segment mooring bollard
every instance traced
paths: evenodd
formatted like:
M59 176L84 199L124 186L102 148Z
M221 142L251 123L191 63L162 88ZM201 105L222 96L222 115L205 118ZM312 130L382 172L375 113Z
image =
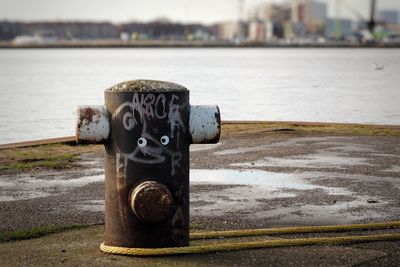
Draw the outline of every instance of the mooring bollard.
M76 134L77 143L104 143L105 150L105 245L138 248L189 246L189 145L193 143L218 143L220 134L220 114L217 106L189 106L189 91L183 86L169 82L145 80L134 80L118 84L105 91L105 106L79 106Z

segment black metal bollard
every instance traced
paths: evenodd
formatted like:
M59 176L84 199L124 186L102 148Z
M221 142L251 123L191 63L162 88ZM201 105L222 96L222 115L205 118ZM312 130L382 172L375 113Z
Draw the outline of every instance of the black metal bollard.
M194 143L217 143L220 135L220 114L217 106L189 106L189 91L184 87L174 83L146 80L134 80L118 84L105 91L105 106L78 106L77 143L104 143L106 151L105 162L105 244L112 246L149 248L183 246L189 246L189 144Z

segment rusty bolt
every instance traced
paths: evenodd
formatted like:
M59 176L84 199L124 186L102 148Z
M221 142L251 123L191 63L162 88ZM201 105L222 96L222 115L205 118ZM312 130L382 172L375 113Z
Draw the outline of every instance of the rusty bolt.
M167 219L171 215L173 208L173 197L167 187L159 183L152 181L146 181L137 186L132 192L130 196L130 202L131 208L140 221L144 223L148 223L153 224L161 222Z

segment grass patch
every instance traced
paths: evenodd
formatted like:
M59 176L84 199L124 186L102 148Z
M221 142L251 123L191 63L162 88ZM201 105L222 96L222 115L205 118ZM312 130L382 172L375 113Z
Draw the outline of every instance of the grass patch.
M93 225L70 224L72 225L51 226L47 226L37 227L30 229L5 232L0 232L0 242L16 241L42 237L47 235L54 234L69 230L77 230L87 228ZM201 225L194 223L190 223L190 230L198 230L202 229Z
M190 223L189 228L191 230L198 230L202 229L201 225L196 223Z
M222 123L222 134L236 135L252 133L267 132L275 133L280 132L292 132L317 133L348 135L359 135L382 136L400 136L400 126L385 126L371 125L349 124L321 123L296 123L274 122L255 122L241 123Z
M0 150L0 172L5 172L25 170L36 168L63 169L71 167L78 158L81 153L96 152L102 153L101 146L90 145L78 146L72 146L64 144L47 144L49 145L44 145L29 147L17 148L13 148Z
M77 156L77 155L70 154L67 154L56 157L52 157L39 159L35 159L23 160L15 162L8 162L0 164L0 171L9 170L17 170L30 169L40 167L56 169L60 169L64 168L72 163Z
M223 122L221 134L224 136L235 136L245 134L263 133L267 134L282 133L324 134L343 135L358 135L381 136L400 136L400 126L385 126L352 124L322 123L282 122ZM71 168L81 153L102 153L103 149L103 145L85 145L73 146L61 143L52 144L28 147L4 149L0 150L0 173L11 172L15 172L23 170L28 170L36 168L61 169Z
M60 233L60 232L68 230L81 229L88 227L88 225L78 225L74 224L72 225L54 226L50 226L36 227L31 229L25 230L20 230L1 233L0 234L0 242L4 242L11 241L28 239L41 237L44 236L51 234Z

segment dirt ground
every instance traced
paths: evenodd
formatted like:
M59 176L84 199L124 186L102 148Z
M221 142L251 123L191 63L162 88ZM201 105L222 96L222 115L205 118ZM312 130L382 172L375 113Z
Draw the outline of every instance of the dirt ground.
M234 127L223 134L219 144L213 145L191 145L191 223L196 229L207 230L309 225L341 224L400 220L400 136L387 134L381 135L374 134L307 131L303 129L251 127L247 126L238 130ZM31 265L117 265L206 266L210 265L229 266L291 265L375 266L379 265L392 266L398 265L400 253L400 242L379 242L354 245L297 247L220 253L196 256L167 257L147 259L102 254L97 247L102 240L104 216L104 173L102 159L102 146L82 152L72 168L62 169L39 168L26 171L9 171L0 173L0 232L27 229L40 226L78 224L97 224L89 228L64 232L36 239L0 243L0 266Z

